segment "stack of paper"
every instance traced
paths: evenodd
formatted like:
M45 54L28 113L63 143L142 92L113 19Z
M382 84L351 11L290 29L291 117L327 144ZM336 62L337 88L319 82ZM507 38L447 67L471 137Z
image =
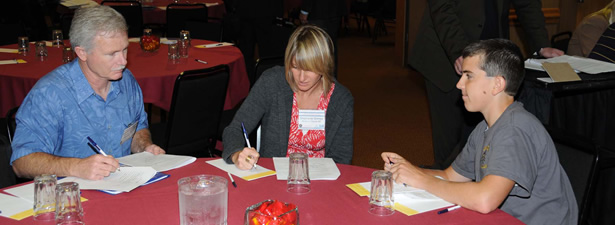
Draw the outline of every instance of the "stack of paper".
M12 60L0 60L0 65L15 64L21 64L26 63L28 62L22 59L14 59Z
M394 209L409 216L437 209L454 205L424 190L395 183L393 189L393 195L395 203ZM346 186L354 191L360 196L369 196L371 188L371 182L364 182L362 183L349 184Z
M528 69L543 71L542 63L546 62L553 63L569 63L572 68L577 72L582 72L590 74L595 74L607 72L611 72L615 71L615 64L611 63L588 58L585 58L576 56L562 55L562 56L546 59L529 59L525 61L525 68Z
M119 162L122 164L135 167L151 167L157 171L162 172L177 168L179 168L189 164L195 161L196 157L165 154L155 155L151 153L147 152L142 152L118 158Z
M309 176L310 180L336 180L341 174L333 159L329 158L308 158L308 168ZM274 165L277 175L277 180L287 180L289 172L289 158L277 157L273 158Z
M241 170L237 168L234 164L228 164L222 159L212 160L206 162L222 170L230 173L243 179L248 181L277 174L276 172L265 168L259 165L254 168L250 170Z
M13 53L17 54L18 53L18 49L12 49L4 48L0 48L0 53Z
M234 45L233 43L223 42L219 43L207 44L201 45L197 45L194 47L199 48L212 48L219 47L230 46Z

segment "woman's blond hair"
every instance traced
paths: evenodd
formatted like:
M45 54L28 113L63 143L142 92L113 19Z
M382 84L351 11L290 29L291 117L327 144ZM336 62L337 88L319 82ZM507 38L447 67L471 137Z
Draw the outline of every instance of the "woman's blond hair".
M333 75L334 65L333 52L334 50L333 43L329 35L322 29L313 25L304 25L297 28L290 37L285 54L285 69L286 79L293 91L297 91L297 86L290 70L293 65L302 70L315 72L320 75L322 75L324 92L328 92L333 81Z

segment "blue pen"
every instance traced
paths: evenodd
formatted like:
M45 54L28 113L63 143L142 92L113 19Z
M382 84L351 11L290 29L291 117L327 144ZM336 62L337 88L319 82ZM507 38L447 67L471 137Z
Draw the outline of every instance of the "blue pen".
M250 144L246 130L243 122L241 123L244 136L246 143L247 144L248 148L252 148ZM252 156L248 156L248 158L246 158L246 161L248 161L248 159L252 159ZM255 163L253 168L256 168L256 163ZM258 153L258 150L257 151Z
M105 156L107 156L107 155L100 146L96 144L96 142L88 136L87 135L87 139L90 144L94 147L97 152Z
M107 155L99 145L92 139L88 136L86 137L89 143L94 147L96 151L104 156L108 156ZM119 166L117 170L120 171Z

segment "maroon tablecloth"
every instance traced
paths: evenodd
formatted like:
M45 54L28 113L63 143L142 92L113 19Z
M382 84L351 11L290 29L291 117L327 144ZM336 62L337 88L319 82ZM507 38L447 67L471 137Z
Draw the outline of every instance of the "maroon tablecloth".
M134 75L142 89L145 103L151 103L168 111L170 107L175 79L182 71L206 68L222 64L229 65L230 77L224 109L229 109L235 106L239 101L247 96L249 89L249 81L247 77L244 60L240 51L234 46L201 49L193 47L189 50L189 58L178 64L171 64L167 62L167 45L163 44L157 52L151 53L141 51L138 43L130 43L128 51L128 63L127 67ZM31 54L26 56L10 53L0 53L0 60L15 59L25 59L27 64L0 65L0 117L4 117L9 109L21 105L22 101L38 79L62 64L61 60L62 50L57 48L48 47L49 56L47 60L42 62L34 56L34 45L30 45ZM193 46L214 42L203 40L192 40ZM194 59L200 59L208 62L208 64L197 63ZM16 49L16 45L8 45L0 47Z
M244 210L249 206L267 199L277 199L282 201L295 203L299 208L301 224L481 224L485 225L492 224L496 225L519 224L524 224L510 215L498 209L488 214L482 214L462 208L445 214L437 215L436 210L412 216L407 216L401 213L397 212L390 216L380 217L368 213L368 197L361 197L344 185L348 184L369 181L374 169L338 164L341 175L336 181L312 181L312 191L304 195L291 194L286 192L286 181L277 181L275 175L251 181L246 181L236 177L237 189L229 183L228 212L228 225L243 224ZM134 190L130 192L117 195L110 195L97 191L83 190L81 195L89 200L83 203L85 214L84 219L86 224L129 224L133 225L148 224L179 224L179 211L177 187L177 180L183 177L200 174L212 174L228 178L225 172L204 162L211 158L202 158L185 167L165 172L171 175L166 179ZM35 224L31 216L19 222L0 216L0 224L10 225L15 224ZM259 165L274 170L272 159L268 158L259 160Z

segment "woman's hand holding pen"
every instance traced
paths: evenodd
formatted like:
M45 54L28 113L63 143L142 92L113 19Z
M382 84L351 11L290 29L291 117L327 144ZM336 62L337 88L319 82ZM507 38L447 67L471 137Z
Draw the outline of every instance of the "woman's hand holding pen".
M260 156L260 154L255 150L257 149L245 147L241 151L235 152L232 156L232 160L236 167L242 170L247 170L252 169L257 162Z

